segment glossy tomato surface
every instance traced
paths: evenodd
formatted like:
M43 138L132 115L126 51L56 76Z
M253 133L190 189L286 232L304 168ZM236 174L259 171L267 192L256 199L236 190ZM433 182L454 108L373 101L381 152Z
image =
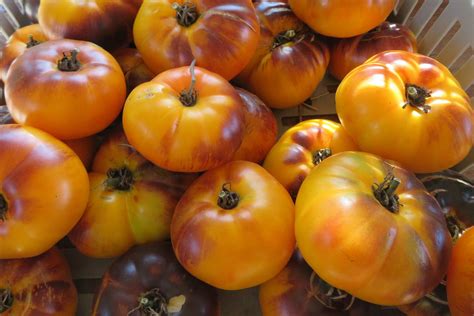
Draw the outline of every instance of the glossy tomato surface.
M376 304L393 306L411 303L419 299L432 290L438 285L446 273L451 249L451 239L440 206L424 187L414 174L393 163L387 162L372 154L348 151L337 154L322 161L306 178L301 187L296 200L296 237L299 248L304 258L319 276L328 283L366 301Z
M142 83L149 81L153 79L154 75L151 71L145 64L140 54L137 49L131 48L121 48L121 49L114 51L113 55L116 59L120 66L125 76L127 87L127 94L129 94L134 88Z
M64 143L70 147L78 156L81 160L86 170L89 170L92 164L95 155L97 151L100 144L101 138L97 135L94 135L83 138L63 141Z
M403 51L385 51L374 56L348 74L338 87L336 94L336 110L342 124L362 151L373 153L388 159L398 161L406 168L417 173L437 172L453 166L466 157L472 147L474 136L474 113L468 96L447 68L439 62L427 56Z
M199 279L218 288L229 290L235 290L255 286L268 280L281 271L291 257L295 246L294 229L294 205L288 193L265 169L255 163L243 161L233 161L220 167L207 171L190 186L176 206L171 225L171 238L176 256L185 269Z

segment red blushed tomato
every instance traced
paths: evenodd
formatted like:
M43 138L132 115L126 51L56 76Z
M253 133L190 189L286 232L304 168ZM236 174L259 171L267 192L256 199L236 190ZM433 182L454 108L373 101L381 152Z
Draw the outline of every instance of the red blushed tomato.
M342 80L350 71L364 62L375 54L388 50L401 50L416 53L417 49L416 37L406 26L399 24L387 22L383 23L369 32L358 36L344 39L335 39L330 48L331 59L329 65L329 72L337 79Z
M68 236L71 241L80 252L88 256L100 258L120 256L134 245L154 241L168 239L172 214L179 199L189 185L198 176L194 174L180 174L166 171L155 166L146 160L128 144L124 134L120 129L115 129L107 138L101 146L95 157L92 170L89 174L90 188L90 196L88 204L83 216Z
M353 150L358 150L353 141L341 125L333 121L322 119L312 119L310 120L302 121L285 132L271 149L265 159L263 166L269 172L287 189L291 196L295 199L302 182L314 167L318 165L322 160L333 154L344 151Z
M237 79L241 85L257 95L271 108L286 108L293 107L303 102L310 97L325 74L329 59L329 51L325 45L316 39L316 35L299 20L291 11L286 1L262 1L254 4L260 24L261 32L258 46L251 60Z
M10 68L5 83L5 93L7 105L12 116L17 123L35 127L45 131L60 139L66 140L82 138L95 134L109 126L121 112L126 96L126 88L124 76L117 62L109 53L93 43L73 40L56 40L46 42L29 49L16 59Z
M53 248L36 257L22 259L0 260L0 314L3 316L15 316L20 315L29 316L42 315L46 316L50 315L59 316L75 316L78 299L77 292L72 279L68 263L59 250L55 248Z
M96 135L74 140L67 140L63 142L70 147L78 156L81 160L87 170L89 170L100 143L99 137Z
M365 33L383 22L389 15L394 8L397 0L341 0L337 1L317 0L288 0L290 7L298 17L315 31L321 34L328 36L342 38L351 37Z
M220 167L207 171L190 186L176 206L171 225L171 239L176 256L185 269L199 279L217 288L228 290L236 290L258 285L270 279L283 269L290 258L295 247L294 228L294 205L287 191L264 169L255 163L243 161L232 161Z
M129 94L134 88L142 83L147 82L153 79L154 75L151 71L145 64L140 54L137 49L131 48L123 48L114 52L113 55L116 59L120 66L125 76L127 87L127 94Z
M451 238L441 209L435 198L430 195L414 174L397 165L383 160L375 155L359 152L343 152L323 160L305 179L298 193L296 204L296 237L299 249L307 262L321 278L330 284L366 301L376 304L393 306L412 303L425 295L438 285L446 273L451 249Z
M244 131L244 113L242 101L232 85L220 76L209 71L192 65L191 67L182 67L163 72L157 76L151 81L140 85L132 91L126 102L123 113L123 125L126 136L132 146L147 159L164 169L180 172L198 172L219 166L231 160L242 142Z
M271 110L255 95L243 89L236 88L237 93L240 95L243 105L245 126L243 139L241 144L234 156L233 160L244 160L258 163L262 162L270 149L274 144L276 140L278 131L276 118Z
M474 229L470 228L460 237L454 246L449 265L447 276L447 291L449 307L453 316L466 316L474 314Z
M202 67L218 74L229 80L238 74L249 61L257 45L259 34L259 27L252 3L248 0L144 0L135 20L133 31L135 44L143 57L145 62L156 75L166 70L188 65L195 59L198 66Z
M9 125L0 125L0 259L12 259L30 257L38 255L49 249L67 234L79 220L83 213L87 203L89 187L86 170L77 155L67 146L48 134L34 128L11 124Z
M42 27L49 38L54 39L71 39L88 41L93 42L106 49L113 49L126 46L132 41L132 30L134 19L143 0L89 0L85 1L69 0L41 0L39 8L38 17L39 23Z
M385 51L374 56L348 74L338 87L336 94L336 110L342 124L362 151L373 153L388 159L398 161L406 168L417 173L437 172L455 165L467 156L472 147L474 136L474 113L468 96L448 69L436 60L423 55L402 51Z
M20 28L14 32L0 51L0 80L5 81L8 70L10 66L15 59L22 54L29 48L37 45L47 40L47 39L38 23Z

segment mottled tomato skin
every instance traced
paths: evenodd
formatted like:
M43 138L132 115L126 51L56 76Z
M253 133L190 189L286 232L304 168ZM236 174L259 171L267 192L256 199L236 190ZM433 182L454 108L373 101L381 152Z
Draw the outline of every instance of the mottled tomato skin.
M344 151L353 150L358 150L354 142L344 129L341 124L325 119L311 119L300 122L283 133L279 140L271 149L265 159L263 166L268 171L287 189L291 196L295 199L302 182L313 168L317 165L314 157L319 150L329 148L333 154Z
M10 289L13 296L13 304L10 310L0 314L3 316L14 316L18 315L31 316L41 315L68 316L74 316L76 312L78 297L77 292L72 279L68 263L59 250L55 248L51 249L36 257L21 259L0 260L0 289Z
M437 172L453 166L466 157L472 147L474 136L474 113L468 96L448 69L438 61L423 55L402 51L385 51L374 56L348 74L338 87L336 94L336 110L342 124L362 151L373 153L388 159L398 161L406 168L417 173ZM407 103L406 84L413 84L431 91L431 96L427 98L425 104L432 108L426 113L411 105L403 106Z
M331 59L329 65L329 72L337 79L342 80L351 70L360 65L375 54L388 50L402 50L415 53L417 52L417 44L415 35L406 26L399 24L385 21L380 25L367 33L354 37L342 39L334 39L330 46L330 51Z
M254 8L249 0L194 0L190 1L178 0L144 0L135 20L133 31L135 43L145 62L156 75L166 70L188 65L195 59L197 65L219 74L228 80L236 76L247 64L256 48L260 32L258 23ZM180 5L187 3L196 6L198 16L197 20L189 26L182 26L177 19L177 11L172 7L175 3Z
M315 31L321 34L328 36L342 38L351 37L365 33L383 22L389 15L395 6L397 0L341 0L337 1L317 0L288 0L289 5L298 17Z
M90 170L95 155L97 151L100 144L100 137L97 135L93 135L88 137L77 139L67 140L63 142L70 147L78 156L81 160L86 170Z
M243 106L245 123L243 140L240 146L234 155L233 160L244 160L258 163L262 162L270 149L276 141L278 132L277 123L275 116L269 107L255 95L241 88L235 88L241 98Z
M126 93L126 88L124 76L118 64L110 54L98 46L90 42L71 40L52 40L29 49L18 57L8 73L5 84L5 93L7 105L12 116L16 122L41 129L60 139L66 140L82 138L95 134L109 126L120 113L124 104ZM75 49L79 50L77 58L81 65L78 71L59 71L57 64L65 52L70 52Z
M473 297L474 293L474 229L469 227L454 245L449 265L447 276L447 291L449 307L453 316L466 316L474 314L474 301Z
M8 70L10 66L15 59L22 54L28 49L27 44L30 40L30 35L35 40L39 42L43 42L47 40L47 39L41 28L38 24L33 24L20 28L13 33L0 51L0 80L5 81Z
M257 48L250 61L242 72L237 78L241 85L261 98L270 108L287 108L297 106L310 97L325 74L329 61L329 51L325 44L316 39L316 35L308 28L293 14L286 1L262 1L254 3L260 25L261 33ZM282 42L276 46L277 38L288 31L295 31L295 36L291 40Z
M93 42L106 49L111 50L128 45L132 40L132 30L134 19L143 0L90 0L86 1L66 0L41 0L38 13L38 19L40 24L49 38L54 39L73 39Z
M49 249L67 234L79 220L83 213L88 200L89 184L86 171L81 161L71 149L61 142L46 133L31 127L24 127L14 124L0 126L0 193L7 203L6 213L1 215L6 219L0 221L0 259L12 259L30 257L38 255Z
M185 106L180 100L180 92L189 91L191 80L190 67L181 67L161 73L151 81L143 84L134 89L127 99L123 113L123 125L125 133L130 144L147 159L164 169L180 172L201 172L221 165L231 160L242 142L244 131L244 115L242 101L232 85L226 81L220 76L200 67L194 69L196 80L195 90L197 94L196 103L191 106Z
M131 48L122 48L115 51L113 54L120 66L125 76L127 87L127 95L136 87L142 83L147 82L153 79L154 75L151 71L145 64L140 54L137 49Z
M287 191L262 167L252 162L240 161L232 161L220 167L207 171L190 186L176 206L171 225L171 239L176 256L185 269L199 279L220 289L235 290L256 286L268 280L281 271L291 257L295 246L294 231L294 205ZM239 203L233 209L224 209L218 203L218 198L224 186L239 195Z
M393 163L387 162L372 154L348 151L334 155L322 161L317 168L313 169L302 184L296 200L296 237L299 249L307 262L322 279L334 286L346 291L363 300L376 304L393 306L411 303L421 298L438 285L446 273L451 249L451 238L442 212L438 203L425 189L421 182L410 172ZM372 185L381 184L389 171L401 182L395 192L398 197L400 205L398 211L389 211L375 198Z
M216 289L211 287L189 275L181 266L174 255L170 242L155 242L139 246L135 246L122 256L115 260L103 277L102 282L94 298L92 316L115 315L126 315L137 306L139 297L150 290L158 288L166 300L179 295L184 295L186 300L180 312L172 313L173 316L219 316L219 303ZM127 315L134 316L144 315L138 311L136 311Z

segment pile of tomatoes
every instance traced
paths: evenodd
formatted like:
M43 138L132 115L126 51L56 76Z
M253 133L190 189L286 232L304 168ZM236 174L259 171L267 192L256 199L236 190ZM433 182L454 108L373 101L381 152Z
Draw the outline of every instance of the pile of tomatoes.
M88 1L26 0L26 11L36 23L16 30L0 54L0 78L4 84L6 106L0 108L0 260L0 315L75 315L78 297L67 263L55 246L67 237L81 253L94 258L117 258L103 278L91 307L92 315L220 315L217 289L238 290L260 285L260 302L263 315L379 315L403 313L411 315L474 314L474 262L474 186L470 180L449 169L468 156L474 141L474 114L468 96L444 64L418 53L415 36L406 27L385 21L397 1L247 0L94 0ZM308 100L327 72L340 81L335 97L338 122L322 119L306 119L279 135L274 110L296 107Z

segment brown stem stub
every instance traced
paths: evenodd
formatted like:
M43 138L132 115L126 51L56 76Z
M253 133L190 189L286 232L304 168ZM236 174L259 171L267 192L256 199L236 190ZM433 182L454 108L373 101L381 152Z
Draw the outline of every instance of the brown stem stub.
M134 182L134 177L132 171L126 167L120 168L112 168L107 171L107 178L105 182L106 187L111 190L128 191L130 190Z
M63 57L59 60L57 65L58 69L62 71L69 72L78 71L81 67L81 65L77 57L79 50L75 49L71 51L70 51L68 56L66 52L63 52Z
M425 104L427 98L431 97L431 92L424 88L413 84L405 84L405 92L406 102L402 108L404 108L408 105L412 106L426 113L427 113L431 110L431 106Z
M295 30L291 29L289 30L287 30L280 33L274 38L274 43L273 41L272 49L274 49L276 48L292 41L296 38L297 34L297 33Z
M26 47L29 48L36 46L41 43L41 42L34 39L33 35L30 35L28 36L29 40L26 44Z
M193 106L196 104L197 100L197 92L195 89L196 82L195 69L196 60L193 60L190 66L191 82L190 86L188 90L183 90L180 94L179 98L182 104L187 107Z
M222 186L222 187L221 191L218 196L217 204L222 208L228 210L230 210L234 208L238 205L239 201L239 195L235 192L231 191L230 185L231 184L227 183Z
M0 314L1 314L7 311L12 307L14 299L12 292L8 289L0 289Z
M385 177L381 184L374 183L372 186L373 193L375 197L379 202L383 206L388 210L393 213L397 213L399 209L400 204L398 195L394 194L397 188L400 184L400 180L395 177L391 171Z
M0 222L2 222L6 220L6 216L8 209L8 204L6 200L2 194L0 194Z
M187 1L182 4L181 5L177 3L176 2L172 4L172 8L177 11L176 16L177 20L179 24L185 27L187 27L195 23L199 16L197 9L195 4L190 1Z
M340 289L334 287L327 283L316 275L317 274L313 271L310 277L308 295L314 298L320 303L326 307L330 309L342 311L348 311L353 305L355 301L355 297L344 291Z
M168 306L166 299L158 288L155 288L141 295L138 299L139 305L133 309L129 311L127 315L129 316L138 311L139 315L152 316L165 316L169 315L167 306Z
M320 163L325 159L331 156L332 154L332 152L330 148L325 148L318 150L313 156L313 163L314 165L318 165Z

